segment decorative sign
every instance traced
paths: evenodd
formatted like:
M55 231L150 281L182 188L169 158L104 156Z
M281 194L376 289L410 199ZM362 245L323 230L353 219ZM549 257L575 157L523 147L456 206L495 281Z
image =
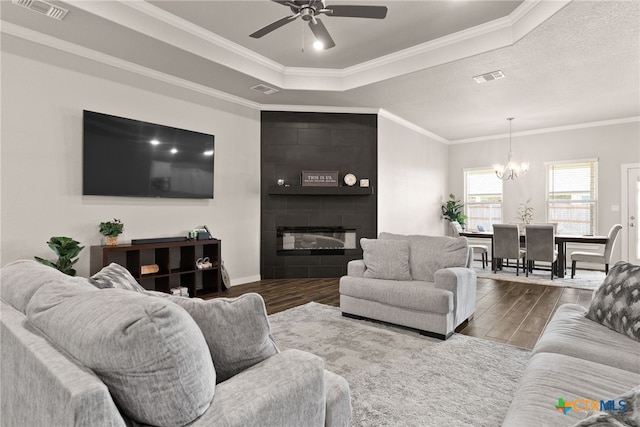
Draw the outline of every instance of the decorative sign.
M302 171L301 185L304 186L329 187L336 187L339 185L338 180L338 171Z

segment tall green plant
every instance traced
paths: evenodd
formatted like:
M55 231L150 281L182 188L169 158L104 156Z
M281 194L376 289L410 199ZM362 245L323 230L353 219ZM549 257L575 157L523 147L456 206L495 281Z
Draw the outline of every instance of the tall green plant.
M57 261L53 262L36 256L34 258L39 262L45 265L55 268L64 273L71 276L76 276L76 270L72 267L80 258L76 258L84 247L85 246L79 246L79 242L69 237L51 237L47 244L54 252L58 257Z
M452 222L457 222L464 226L467 216L463 214L463 208L464 206L461 201L457 199L453 193L449 195L449 199L441 206L442 212L442 217Z

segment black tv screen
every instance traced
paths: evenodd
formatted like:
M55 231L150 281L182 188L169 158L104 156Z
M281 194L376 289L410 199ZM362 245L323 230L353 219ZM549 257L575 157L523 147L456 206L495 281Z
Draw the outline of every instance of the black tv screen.
M214 190L214 135L207 134L84 110L83 115L83 195L184 198L213 199Z

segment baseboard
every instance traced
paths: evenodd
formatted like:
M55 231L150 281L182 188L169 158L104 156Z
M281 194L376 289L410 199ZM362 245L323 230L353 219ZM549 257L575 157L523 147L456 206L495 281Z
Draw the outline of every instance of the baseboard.
M256 282L261 280L261 276L259 275L255 275L251 276L248 276L240 278L231 279L231 283L230 285L231 287L248 283Z

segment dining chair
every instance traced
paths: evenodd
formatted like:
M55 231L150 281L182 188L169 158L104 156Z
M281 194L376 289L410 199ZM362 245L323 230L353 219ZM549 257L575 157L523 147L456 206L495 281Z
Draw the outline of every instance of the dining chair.
M470 244L469 247L473 250L474 254L479 253L481 257L482 266L483 270L488 264L488 250L489 252L488 246L484 245L474 244ZM462 230L461 224L456 221L451 221L450 224L451 232L453 237L459 237Z
M523 269L525 266L526 250L520 247L520 235L519 226L516 224L493 224L493 258L494 274L497 270L497 264L496 260L509 259L516 259L516 275L519 275L520 259L523 259Z
M553 224L541 224L537 225L527 225L525 229L526 255L527 266L526 271L527 278L529 273L533 269L535 261L547 262L551 263L551 280L553 280L554 270L557 264L558 252L555 247L555 230Z
M570 257L572 262L571 278L574 278L577 262L585 262L596 263L605 265L605 274L608 274L610 261L611 260L612 250L619 233L622 228L622 224L616 224L609 230L607 241L604 248L604 253L602 254L595 252L572 252Z

